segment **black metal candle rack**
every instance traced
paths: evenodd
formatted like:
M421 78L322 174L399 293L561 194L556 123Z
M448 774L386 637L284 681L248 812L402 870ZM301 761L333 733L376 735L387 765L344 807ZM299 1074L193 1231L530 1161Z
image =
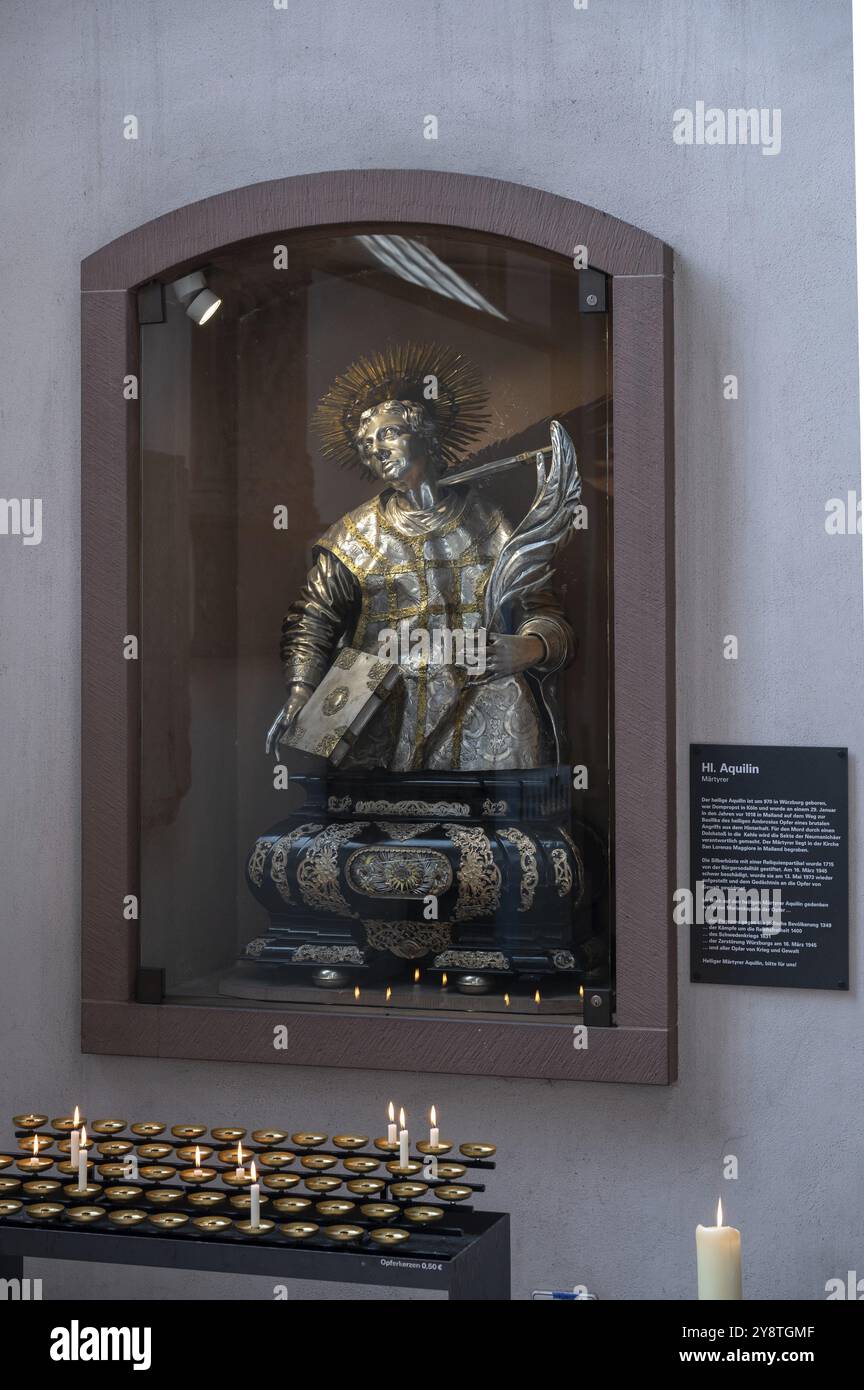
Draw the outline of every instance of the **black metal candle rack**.
M472 1200L486 1189L480 1178L494 1168L495 1145L420 1142L401 1167L398 1142L352 1134L329 1136L312 1131L254 1130L249 1138L242 1128L103 1121L86 1126L87 1187L82 1191L69 1152L73 1120L34 1115L15 1116L15 1144L0 1157L0 1272L9 1278L27 1255L214 1270L446 1290L451 1298L509 1298L509 1221L506 1215L476 1211ZM253 1159L260 1193L260 1222L253 1228L250 1220Z

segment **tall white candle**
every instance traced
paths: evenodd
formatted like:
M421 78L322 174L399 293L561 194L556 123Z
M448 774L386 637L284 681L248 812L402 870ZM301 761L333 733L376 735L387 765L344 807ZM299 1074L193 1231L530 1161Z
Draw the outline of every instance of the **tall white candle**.
M399 1116L399 1166L404 1169L408 1167L409 1159L409 1135L406 1125L406 1121L404 1109L400 1109Z
M250 1191L251 1198L250 1215L250 1223L253 1228L257 1228L260 1223L260 1187L257 1181L256 1167L253 1159L250 1166L250 1174L252 1181L252 1185Z
M741 1239L739 1230L722 1224L722 1201L718 1201L717 1222L714 1227L696 1226L698 1300L742 1300L741 1259Z
M86 1151L87 1138L86 1125L81 1128L80 1147L78 1157L78 1187L79 1191L83 1190L87 1185L87 1149Z
M394 1105L392 1101L388 1103L388 1129L387 1140L389 1144L396 1145L398 1141L397 1134L397 1127L395 1121Z
M440 1131L437 1122L436 1106L432 1105L430 1115L430 1127L429 1144L433 1149L439 1144Z
M74 1110L73 1123L73 1127L70 1134L70 1160L73 1167L77 1166L79 1160L80 1142L80 1113L77 1105Z

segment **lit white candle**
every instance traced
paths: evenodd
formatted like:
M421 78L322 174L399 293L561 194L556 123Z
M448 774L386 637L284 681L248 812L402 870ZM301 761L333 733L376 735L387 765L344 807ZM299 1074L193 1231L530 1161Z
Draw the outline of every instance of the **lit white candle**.
M404 1109L400 1109L399 1116L399 1166L404 1169L408 1167L409 1159L409 1135L406 1125L406 1121Z
M250 1174L252 1181L252 1185L250 1191L251 1200L250 1213L250 1223L253 1229L258 1227L260 1223L260 1187L257 1181L256 1167L253 1159L250 1165Z
M430 1113L430 1124L429 1145L434 1149L439 1144L440 1131L437 1122L436 1106L432 1105Z
M696 1226L698 1300L717 1300L736 1301L742 1299L741 1260L741 1239L739 1230L722 1224L722 1201L718 1201L716 1227Z
M73 1167L77 1166L79 1160L80 1142L80 1115L79 1108L77 1105L74 1110L73 1125L70 1136L70 1160Z
M397 1127L395 1121L395 1114L393 1101L388 1103L388 1132L387 1139L389 1144L396 1145L398 1141L397 1134Z
M235 1171L235 1175L238 1179L242 1179L244 1175L243 1161L242 1156L242 1146L241 1141L238 1140L237 1151L237 1165Z
M80 1137L80 1147L77 1161L78 1167L78 1187L79 1191L83 1191L87 1185L87 1153L86 1149L87 1141L87 1137L86 1126L82 1126Z

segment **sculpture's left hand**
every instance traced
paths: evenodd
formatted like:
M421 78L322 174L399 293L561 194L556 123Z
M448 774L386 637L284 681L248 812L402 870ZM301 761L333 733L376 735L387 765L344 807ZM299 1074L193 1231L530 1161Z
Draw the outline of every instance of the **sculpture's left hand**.
M521 672L536 665L544 659L546 652L545 645L539 637L531 634L510 634L490 633L487 637L485 679L494 679Z

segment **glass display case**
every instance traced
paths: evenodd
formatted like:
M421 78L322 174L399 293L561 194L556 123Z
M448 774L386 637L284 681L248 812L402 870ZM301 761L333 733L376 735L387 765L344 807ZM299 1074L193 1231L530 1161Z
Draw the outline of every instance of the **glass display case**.
M644 231L574 201L495 179L419 170L339 170L253 184L175 210L101 248L82 262L82 1044L86 1052L664 1084L675 1078L675 749L672 251Z
M307 1006L578 1015L585 987L611 984L612 746L611 316L579 309L579 277L562 257L506 238L429 226L356 225L245 241L210 258L202 277L221 305L201 324L189 313L185 284L165 292L164 319L140 328L141 965L164 970L166 997L298 1002Z

